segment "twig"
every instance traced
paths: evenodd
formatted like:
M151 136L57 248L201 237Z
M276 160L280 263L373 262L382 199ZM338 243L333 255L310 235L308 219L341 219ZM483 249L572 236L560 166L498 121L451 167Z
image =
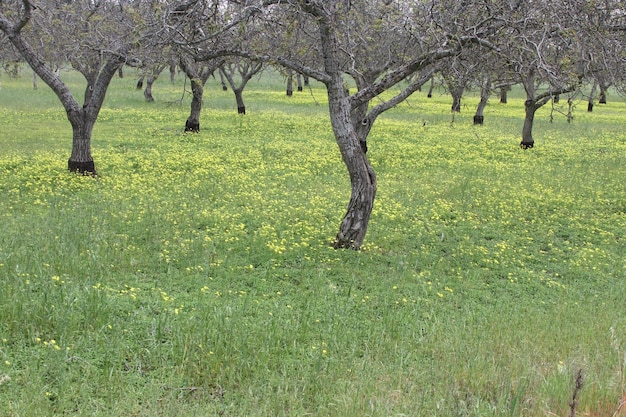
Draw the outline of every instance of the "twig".
M185 391L194 392L202 388L199 387L192 386L188 387L178 387L166 386L162 386L162 388L166 390Z
M622 399L624 400L621 400L619 405L617 409L613 415L611 416L613 417L617 417L620 413L621 409L626 405L626 399Z
M579 370L576 377L575 386L572 398L572 402L570 404L570 411L571 409L570 417L575 417L576 415L577 400L578 394L582 388L583 384L582 369L579 369Z

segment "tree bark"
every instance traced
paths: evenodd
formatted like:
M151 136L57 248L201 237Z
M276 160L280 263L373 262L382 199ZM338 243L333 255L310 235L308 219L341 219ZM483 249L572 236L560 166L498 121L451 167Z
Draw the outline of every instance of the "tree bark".
M491 94L492 85L491 78L487 77L483 82L481 88L480 100L475 113L474 118L474 125L484 125L484 110L488 103L489 98Z
M500 90L500 103L505 104L507 104L508 100L508 88L506 87L502 87Z
M608 87L606 86L601 82L599 83L600 91L599 100L599 104L607 104L607 91Z
M524 123L522 131L522 140L519 146L523 149L529 149L534 147L534 140L532 134L533 125L534 119L535 114L538 107L536 105L534 101L529 99L525 101L525 116Z
M90 116L84 111L76 115L71 117L70 122L72 126L73 134L73 138L71 155L68 161L68 171L75 172L85 175L96 175L95 165L91 153L91 139L93 127L95 123L95 118Z
M171 63L169 66L170 82L171 84L175 83L176 71L176 65L175 63Z
M300 73L297 73L296 75L297 87L297 91L299 92L303 92L302 77Z
M286 95L290 97L291 96L293 95L293 72L290 70L288 70L287 79Z
M224 79L224 76L222 72L220 70L220 77L222 89L223 91L227 91L228 89L226 83Z
M452 86L450 90L453 100L451 107L451 111L454 113L460 113L461 111L461 103L462 95L464 91L464 88L460 86Z
M152 75L148 75L146 79L146 86L144 90L144 96L147 102L154 102L154 98L152 94L152 86L155 80L155 79Z
M242 89L236 89L234 90L233 90L235 95L237 106L238 114L244 114L246 113L246 109L245 104L243 98Z
M196 78L191 78L192 98L190 114L186 121L185 128L185 132L199 133L200 129L200 117L202 108L203 96L203 86L200 81Z
M350 113L350 105L345 94L342 80L338 79L328 89L330 111L332 128L344 162L349 173L351 184L351 197L345 214L342 220L333 245L334 248L360 249L365 237L372 211L377 188L377 182L375 173L365 153L366 148L361 145L366 141L360 141L355 130Z

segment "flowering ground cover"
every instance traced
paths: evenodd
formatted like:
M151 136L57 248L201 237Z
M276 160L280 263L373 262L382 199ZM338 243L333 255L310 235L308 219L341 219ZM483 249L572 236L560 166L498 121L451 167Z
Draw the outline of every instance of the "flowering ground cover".
M581 370L583 385L577 395L577 416L624 415L626 344L626 130L626 105L617 95L590 114L577 110L572 124L558 116L549 124L549 108L543 109L536 122L534 150L519 150L523 100L513 94L506 106L494 102L487 108L485 126L471 126L475 97L466 97L464 110L451 121L449 97L442 92L430 100L421 92L380 119L371 133L368 154L378 175L379 188L366 242L361 252L333 250L330 246L349 197L349 182L331 133L323 91L318 87L287 98L279 79L265 76L246 91L248 115L237 115L234 97L214 83L208 87L200 134L182 134L188 101L179 102L184 81L155 83L155 103L144 103L131 78L116 79L94 132L93 146L98 178L82 177L66 172L72 134L61 107L47 88L31 89L29 76L13 80L2 75L0 99L0 415L179 416L206 415L241 416L570 416L576 376Z

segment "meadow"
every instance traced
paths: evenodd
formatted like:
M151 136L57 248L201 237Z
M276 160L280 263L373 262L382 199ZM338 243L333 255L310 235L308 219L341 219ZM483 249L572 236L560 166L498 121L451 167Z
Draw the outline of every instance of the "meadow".
M571 124L559 115L549 123L549 104L536 115L534 150L519 149L524 100L516 89L505 106L494 97L485 112L485 126L471 125L477 97L467 94L462 111L452 119L449 96L440 90L429 100L422 91L377 120L368 142L370 158L380 182L366 241L361 251L335 250L330 247L349 198L349 180L331 132L324 91L319 85L286 98L282 79L268 74L252 81L244 93L248 115L237 115L233 93L222 91L215 79L207 84L200 134L182 133L190 102L181 75L173 85L164 76L154 84L155 103L145 102L132 73L114 81L93 134L93 153L99 176L92 178L67 172L72 132L59 101L44 84L33 90L30 72L24 68L20 79L0 75L0 415L5 416L537 416L626 416L626 102L615 94L588 114L580 101ZM81 96L79 77L68 71L63 76ZM584 385L576 391L575 380L580 370Z

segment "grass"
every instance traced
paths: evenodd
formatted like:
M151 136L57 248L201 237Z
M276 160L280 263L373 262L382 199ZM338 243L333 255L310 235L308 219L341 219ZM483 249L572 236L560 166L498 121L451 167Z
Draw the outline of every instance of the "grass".
M312 91L285 97L281 80L267 75L246 90L248 116L237 116L234 97L210 80L199 135L182 134L189 98L179 104L183 79L172 85L160 78L153 89L157 103L145 103L131 75L115 80L93 134L93 151L99 178L71 175L65 170L72 136L62 108L45 86L33 91L27 70L20 79L0 78L0 392L0 415L177 416L215 415L234 416L568 416L577 370L582 369L584 384L578 398L578 416L612 416L625 394L626 316L626 241L626 135L622 129L626 108L618 96L589 114L577 111L572 125L560 117L550 124L547 107L537 116L534 150L518 149L524 99L514 90L507 105L490 104L483 128L470 125L477 97L467 96L463 112L451 123L448 97L442 93L429 100L420 92L376 123L367 146L379 178L379 190L366 242L361 252L335 251L329 247L349 198L349 183L330 129L323 90L314 84ZM64 74L75 90L82 88L72 72Z

